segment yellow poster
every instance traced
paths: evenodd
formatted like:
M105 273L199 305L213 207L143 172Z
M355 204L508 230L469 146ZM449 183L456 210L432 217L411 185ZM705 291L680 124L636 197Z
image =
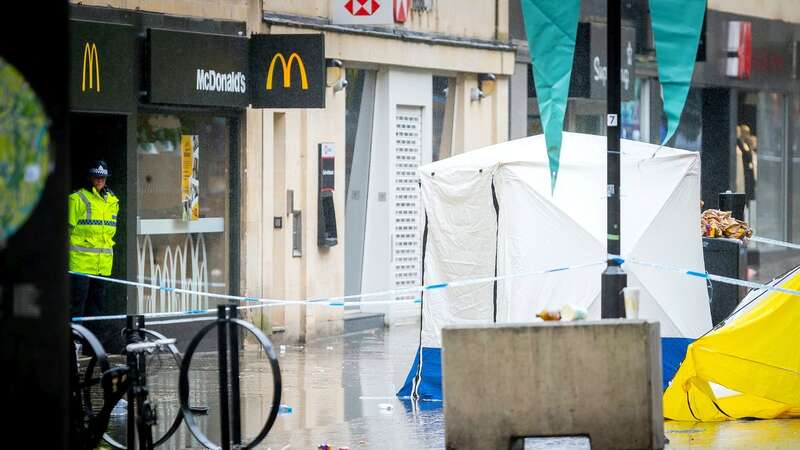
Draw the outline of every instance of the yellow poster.
M199 178L198 174L199 166L199 135L181 135L181 186L182 214L183 220L195 220L199 219Z

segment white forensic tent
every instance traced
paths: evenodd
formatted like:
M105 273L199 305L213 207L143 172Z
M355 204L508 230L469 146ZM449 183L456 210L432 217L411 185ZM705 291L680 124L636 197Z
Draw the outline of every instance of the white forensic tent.
M413 395L423 398L441 398L439 367L441 328L449 324L531 322L542 309L557 309L566 304L589 310L589 318L600 318L600 282L606 256L606 137L564 132L558 181L552 194L544 136L537 135L479 149L419 167L427 233L424 262L424 284L498 276L510 276L493 282L424 291L422 306L421 346L400 396ZM695 270L704 271L700 219L700 159L697 153L623 139L621 183L621 257ZM695 338L712 328L705 279L631 263L624 266L628 276L628 285L641 287L640 318L659 320L662 336ZM568 270L514 277L518 274L589 264L596 264Z

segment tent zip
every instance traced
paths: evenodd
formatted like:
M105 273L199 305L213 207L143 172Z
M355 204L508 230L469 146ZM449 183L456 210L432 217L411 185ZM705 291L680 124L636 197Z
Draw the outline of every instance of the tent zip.
M494 179L492 176L491 188L493 204L496 214L496 230L495 253L494 275L495 279L493 282L493 323L497 323L497 290L498 258L498 253L499 223L499 205L495 190Z
M424 314L423 315L424 294L424 290L420 292L420 330L418 352L418 366L417 373L414 379L412 387L412 399L419 399L418 390L421 377L422 365L422 338ZM425 281L424 277L425 269L425 260L428 238L428 219L427 212L425 212L422 249L421 274L421 284L424 285Z

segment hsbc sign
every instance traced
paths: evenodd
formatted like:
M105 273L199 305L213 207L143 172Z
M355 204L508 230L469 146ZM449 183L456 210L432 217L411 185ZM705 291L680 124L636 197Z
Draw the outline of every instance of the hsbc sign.
M390 25L394 23L393 0L330 0L330 12L331 23L336 24L379 25Z
M409 5L412 0L394 0L393 9L394 7L394 18L397 23L405 23L408 18L409 12Z
M362 1L356 0L348 0L344 6L349 13L354 16L372 16L377 13L381 6L377 0L366 0Z

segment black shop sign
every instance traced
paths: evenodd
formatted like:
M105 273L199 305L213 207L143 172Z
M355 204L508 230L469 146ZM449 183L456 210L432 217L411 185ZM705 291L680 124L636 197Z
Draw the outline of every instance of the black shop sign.
M195 33L153 29L148 29L148 67L146 72L148 83L148 99L152 103L210 106L245 107L249 104L248 39L243 37Z
M603 24L591 24L590 53L590 64L589 73L591 89L591 98L598 99L605 99L607 92L607 27ZM634 71L636 44L635 35L635 29L628 27L622 27L621 38L621 68L620 81L621 97L622 101L629 101L635 99L635 76Z
M326 71L324 43L324 34L302 34L280 35L271 34L269 35L252 35L250 39L250 49L251 103L254 108L325 108Z
M570 97L598 99L605 99L607 94L606 82L608 77L607 60L607 29L605 24L587 23L580 23L577 32L575 53L569 93ZM635 29L628 27L623 27L621 37L621 100L628 101L635 99L635 54L636 48Z
M70 109L83 111L132 112L136 109L137 98L137 90L134 85L135 63L135 35L133 26L74 20L69 20L70 47L69 54L70 77L69 82Z

